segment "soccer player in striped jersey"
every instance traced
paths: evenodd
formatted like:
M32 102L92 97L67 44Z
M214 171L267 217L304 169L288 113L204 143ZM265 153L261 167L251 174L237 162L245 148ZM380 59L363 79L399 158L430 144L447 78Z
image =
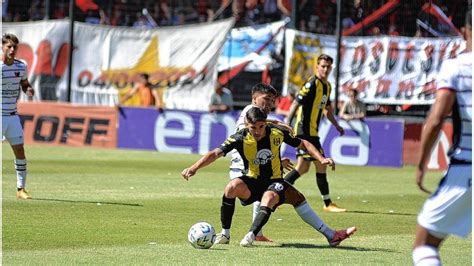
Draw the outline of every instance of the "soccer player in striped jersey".
M277 90L272 86L267 84L259 83L252 87L252 104L246 106L241 112L235 126L237 132L245 128L245 118L248 111L254 107L259 107L267 114L269 114L273 107L276 98L278 94ZM230 151L231 157L231 162L229 176L232 179L236 178L245 174L246 172L242 158L237 150ZM216 243L223 244L229 243L230 236L224 228L222 232L216 236ZM256 237L256 241L271 242L271 239L263 235L263 232L259 232ZM256 217L260 207L260 201L253 202L253 221ZM285 168L291 172L293 165L290 160L285 158L284 160Z
M324 151L320 142L318 134L319 126L325 112L328 119L336 128L341 136L344 134L344 130L338 123L334 116L330 101L331 85L327 80L332 69L333 60L329 55L321 54L317 60L317 69L316 74L307 80L298 93L290 109L287 119L288 124L290 125L296 113L296 122L294 126L294 132L297 137L307 140L316 147L324 157ZM339 207L330 199L328 180L327 182L326 166L319 163L319 161L312 157L304 149L297 149L297 164L294 170L288 173L285 178L288 182L292 184L302 175L308 172L312 161L316 169L316 182L324 202L323 211L334 212L344 212L347 210Z
M29 97L34 96L34 91L27 79L27 67L25 63L15 59L19 41L15 35L7 33L2 36L2 44L3 60L1 65L2 73L2 135L4 139L8 140L11 146L15 156L15 166L17 178L17 192L16 197L19 199L31 199L30 195L25 188L27 172L27 163L25 155L23 131L17 111L17 102L20 95L20 89Z
M442 66L437 81L437 89L435 102L432 107L422 133L420 158L416 172L416 183L422 191L429 192L423 185L425 173L432 149L435 144L445 118L451 113L454 131L453 138L453 145L448 154L450 158L449 168L440 183L436 191L425 203L417 218L416 237L413 250L413 265L442 265L439 253L439 248L442 242L447 236L452 234L465 237L471 232L472 226L472 59L472 11L468 11L464 31L464 36L466 40L466 50L455 58L445 61Z
M305 140L293 137L289 131L282 127L268 123L266 112L257 107L252 107L246 114L245 128L230 136L221 146L209 152L191 166L183 170L181 174L186 180L195 175L198 170L212 163L234 149L238 151L243 161L245 168L245 174L231 180L225 188L221 210L221 220L223 228L229 231L235 207L235 199L239 198L244 206L260 200L266 200L260 207L259 212L253 223L250 231L241 242L241 246L251 246L257 234L268 220L271 212L275 210L277 206L286 203L293 205L299 216L316 230L325 236L331 246L336 246L355 232L355 227L336 231L327 226L316 214L306 201L304 195L283 179L283 166L281 161L280 152L281 145L285 143L294 147L304 148L324 165L329 165L334 169L334 163L332 159L323 157L312 144Z

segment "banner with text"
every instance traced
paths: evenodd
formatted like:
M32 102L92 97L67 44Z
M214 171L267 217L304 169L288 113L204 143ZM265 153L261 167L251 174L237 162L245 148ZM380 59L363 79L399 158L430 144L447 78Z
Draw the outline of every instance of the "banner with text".
M235 112L224 114L219 114L172 110L167 110L163 114L151 109L129 108L125 107L120 109L119 115L118 148L146 149L164 152L187 153L198 153L203 154L217 147L230 135L234 132L235 123L239 113ZM367 119L367 121L354 121L348 122L340 121L341 126L346 130L345 136L339 136L337 131L328 120L324 119L321 123L319 133L326 155L332 157L338 164L401 167L402 165L404 120L385 120ZM283 156L295 159L295 150L285 145L282 150ZM281 119L281 117L272 115L271 117Z
M22 102L18 104L18 110L24 130L25 143L30 144L47 144L54 145L85 146L115 148L117 145L117 112L115 108L109 107L91 106L57 103L46 103Z
M206 110L217 78L217 61L226 36L233 25L233 19L211 23L174 27L168 27L150 30L119 27L100 26L77 22L74 27L74 43L71 100L74 103L112 106L118 104L120 96L126 94L141 73L149 74L152 87L162 89L166 107L190 110ZM67 78L68 52L70 47L68 33L70 22L63 20L20 23L3 23L2 30L18 35L20 42L17 58L26 61L29 67L29 78L37 91L36 98L42 100L56 100L65 101L67 97ZM130 104L136 104L138 100Z
M465 49L465 42L460 38L418 38L383 36L375 36L371 37L342 37L340 76L339 80L341 100L347 99L345 93L352 88L358 90L360 99L366 103L389 104L430 104L434 99L436 80L441 65L446 59L455 57ZM286 56L285 60L284 91L290 88L299 89L307 78L315 73L318 56L323 53L327 54L336 59L337 42L335 36L313 34L287 29L285 34ZM328 80L335 86L335 70ZM334 99L335 89L330 96Z

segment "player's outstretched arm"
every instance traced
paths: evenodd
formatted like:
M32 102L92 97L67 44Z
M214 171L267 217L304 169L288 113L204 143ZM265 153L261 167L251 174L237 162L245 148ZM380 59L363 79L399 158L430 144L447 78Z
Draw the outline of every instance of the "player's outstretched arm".
M314 158L315 158L324 165L330 165L333 171L334 169L335 171L335 165L334 161L330 158L326 158L322 156L322 155L311 143L307 141L302 139L301 141L302 141L299 148L302 149L306 149L310 155Z
M455 93L451 90L447 89L437 90L436 99L426 120L426 123L423 129L421 139L421 152L415 178L416 178L416 182L420 190L430 194L431 192L424 187L423 182L428 161L433 147L436 141L442 126L445 117L450 113L455 101Z
M181 174L182 175L184 179L189 180L190 177L195 175L198 170L212 163L224 154L220 148L217 148L209 152L202 157L198 161L188 168L184 169Z
M334 114L332 106L329 103L326 107L327 112L326 115L328 119L336 128L340 135L341 136L343 136L345 132L344 131L344 130L338 123L334 116Z
M285 119L285 122L289 125L291 126L291 124L297 109L300 105L296 99L295 99L292 104L289 111L288 115Z

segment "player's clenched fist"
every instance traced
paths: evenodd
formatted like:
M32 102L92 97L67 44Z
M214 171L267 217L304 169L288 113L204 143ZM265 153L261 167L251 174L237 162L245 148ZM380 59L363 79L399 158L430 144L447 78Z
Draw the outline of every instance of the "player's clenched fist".
M187 168L183 170L181 174L182 175L184 179L189 180L190 177L194 175L195 175L196 171L191 168Z

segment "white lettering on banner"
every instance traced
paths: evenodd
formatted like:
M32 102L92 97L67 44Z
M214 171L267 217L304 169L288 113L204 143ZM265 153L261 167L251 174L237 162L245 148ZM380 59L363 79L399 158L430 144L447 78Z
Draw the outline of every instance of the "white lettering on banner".
M331 156L336 163L351 165L367 165L369 158L369 151L370 131L368 125L360 121L351 121L349 122L340 120L339 122L340 126L347 130L351 130L357 132L358 136L339 136L334 138L330 146ZM342 148L346 146L358 147L358 154L354 156L355 155L346 155L342 154Z
M340 126L347 130L351 130L357 132L358 136L335 136L330 144L330 154L336 163L352 165L367 165L369 158L369 149L370 131L368 125L360 121L353 121L347 122L339 119ZM325 142L332 125L328 119L323 119L318 128L318 133L321 145L324 145ZM358 153L356 156L352 155L342 155L342 149L345 146L358 147Z
M164 152L170 152L185 153L189 154L193 152L193 145L185 146L179 146L175 144L168 144L166 140L170 138L176 139L189 140L194 139L198 141L197 145L198 153L204 154L213 148L210 143L213 137L212 130L213 125L218 124L225 127L225 134L219 130L219 135L224 139L234 131L235 119L231 114L202 114L198 121L185 112L177 111L169 111L164 115L160 115L157 119L155 125L154 143L157 150ZM338 163L352 165L367 165L369 158L369 148L370 130L367 124L360 121L354 121L348 122L340 120L339 124L346 130L356 131L358 136L338 136L332 139L330 145L330 153L332 158ZM320 123L319 133L321 144L324 144L332 125L326 118ZM345 155L342 153L343 147L352 147L357 148L357 154ZM169 128L171 122L178 123L182 127L174 128ZM283 145L282 150L283 155L287 145Z
M359 93L360 99L365 103L392 104L431 104L434 100L435 84L442 62L459 54L464 48L466 44L460 37L432 38L416 38L385 36L386 37L372 36L358 37L346 37L341 44L341 61L339 67L341 71L339 92L340 96L339 100L346 100L348 91L355 88ZM286 29L285 34L285 67L283 93L287 92L288 89L301 87L309 76L313 75L314 63L312 59L322 53L327 54L335 58L337 50L336 40L334 36L321 35ZM335 76L330 74L329 82L334 84ZM331 91L331 100L335 97L335 90Z
M449 163L449 159L447 155L447 153L448 149L449 151L450 145L449 141L444 131L442 130L441 130L435 145L434 146L431 153L430 159L428 165L428 169L439 169L440 167L440 161L442 157L438 156L440 146L441 146L444 152L442 153L444 157L446 163Z
M192 153L192 147L179 147L166 144L166 138L170 137L174 138L183 139L190 139L194 134L195 128L194 123L192 117L184 112L171 111L167 111L165 115L160 115L157 120L155 124L155 131L154 138L155 146L158 151L167 152L187 153L190 154ZM184 127L177 129L171 128L167 128L167 124L172 121L178 122Z
M231 115L225 114L205 114L201 115L200 124L199 145L198 152L203 155L215 147L210 147L210 141L212 136L211 127L213 123L223 124L226 128L226 132L225 136L228 137L234 130L236 121Z

